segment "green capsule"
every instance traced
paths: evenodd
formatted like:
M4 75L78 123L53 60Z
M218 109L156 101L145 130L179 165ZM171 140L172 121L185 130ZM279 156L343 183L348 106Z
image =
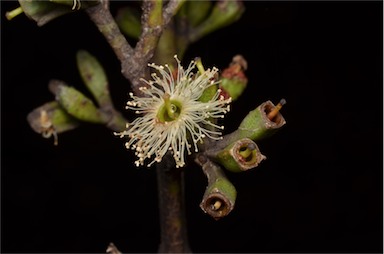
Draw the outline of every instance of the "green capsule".
M254 168L258 166L260 162L266 158L260 151L256 143L248 138L238 140L224 149L216 153L212 159L218 161L222 165L228 170L234 172L243 172Z
M215 163L209 159L204 155L199 155L195 160L196 163L201 166L203 171L207 178L208 184L206 189L202 200L200 204L200 208L206 213L212 217L217 220L226 216L234 209L237 193L236 189L232 183L228 180L220 166Z
M287 123L284 118L278 110L282 107L275 106L271 101L266 101L259 106L254 110L250 111L246 117L242 121L238 128L236 137L241 138L248 138L255 141L262 139L271 135L274 133L284 125ZM269 114L273 111L273 117Z
M212 217L217 220L226 216L233 210L235 203L237 192L235 188L231 182L225 177L220 177L210 184L207 187L202 200L200 204L201 209L206 213L207 213Z

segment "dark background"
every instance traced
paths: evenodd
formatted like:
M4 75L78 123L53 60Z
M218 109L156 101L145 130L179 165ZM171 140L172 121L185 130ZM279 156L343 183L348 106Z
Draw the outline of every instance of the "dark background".
M188 230L192 252L383 252L383 204L383 149L383 72L383 6L381 1L261 2L247 1L245 14L239 21L204 38L190 47L184 59L185 63L199 55L206 65L225 68L235 54L243 54L248 61L249 84L242 98L233 104L232 110L226 117L227 132L234 130L248 112L268 99L276 103L283 97L288 101L282 111L287 123L276 135L258 144L266 158L257 169L240 174L226 174L237 188L238 196L234 211L226 218L216 221L202 212L199 206L207 182L201 170L192 163L186 169L186 190ZM9 22L4 19L4 13L18 5L13 2L2 2L1 21L2 46L1 127L1 252L103 252L112 240L122 252L156 252L159 244L159 229L155 170L135 167L132 163L133 154L125 149L123 141L101 126L87 125L59 136L59 147L54 147L52 139L44 139L29 127L25 117L30 111L53 98L47 87L50 78L61 79L81 90L86 91L74 64L77 49L85 49L96 56L105 67L111 84L111 91L116 107L123 112L130 86L121 75L119 63L103 38L84 13L78 13L60 18L41 28L22 15Z

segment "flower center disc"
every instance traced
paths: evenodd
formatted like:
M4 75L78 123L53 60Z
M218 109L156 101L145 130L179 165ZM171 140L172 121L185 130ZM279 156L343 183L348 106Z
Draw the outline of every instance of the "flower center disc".
M172 121L176 120L179 116L180 115L182 106L180 102L176 100L174 100L168 99L170 98L166 96L164 99L164 103L159 109L157 115L158 120L163 123Z

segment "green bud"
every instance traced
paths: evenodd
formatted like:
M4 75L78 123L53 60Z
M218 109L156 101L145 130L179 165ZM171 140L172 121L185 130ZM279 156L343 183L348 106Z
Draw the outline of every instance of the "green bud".
M218 87L217 85L212 85L204 90L202 94L198 100L202 102L207 102L211 100L215 95L217 91ZM197 67L199 72L200 72L200 75L204 75L205 71L200 57L196 57L198 58L195 58L196 66Z
M137 39L140 37L141 33L141 18L140 12L136 9L128 6L119 9L115 18L118 25L121 31L126 35L132 38Z
M186 10L186 14L189 21L192 26L195 27L201 23L208 15L212 7L212 2L210 1L187 1L183 6Z
M208 17L191 33L190 37L191 41L195 41L204 36L214 31L233 23L239 19L243 13L245 9L241 1L225 0L216 2L214 6L212 11Z
M209 87L204 90L202 94L198 100L202 102L207 102L211 100L214 96L216 93L218 88L217 85L213 85Z
M248 138L244 138L237 141L220 151L215 154L212 159L218 161L222 165L228 170L234 172L242 172L257 167L260 162L266 158L265 156L261 154L259 149L256 143Z
M45 1L25 1L19 0L19 2L23 11L27 17L35 21L36 21L38 26L42 26L54 19L63 15L71 12L72 11L70 7L63 5L55 4L51 2Z
M79 125L78 121L67 113L60 105L57 101L53 101L45 104L35 109L27 115L27 120L33 130L41 135L47 139L53 135L55 139L55 143L57 146L57 134L74 129Z
M237 137L242 138L247 138L251 139L255 141L269 136L271 135L285 124L286 122L284 118L280 112L273 110L277 107L270 101L266 101L259 106L254 110L249 112L247 116L243 120L238 128L237 132ZM275 114L272 120L267 115L273 111Z
M52 0L48 1L34 0L19 0L19 3L23 12L24 12L27 17L37 22L37 26L42 26L54 19L63 15L74 11L75 10L79 9L79 5L82 8L86 8L98 4L100 0L89 1L73 0Z
M238 98L243 92L246 86L246 83L245 83L241 80L234 78L235 79L222 78L221 81L220 85L223 91L228 94L228 97L231 97L233 101L237 100Z
M76 55L78 68L83 81L88 89L92 94L101 108L107 106L112 105L108 84L108 81L105 72L103 68L96 58L86 51L84 50L79 50Z
M67 86L64 82L56 80L52 80L49 85L51 91L56 95L56 99L60 104L66 111L67 113L80 120L93 123L107 123L108 120L105 114L104 114L96 107L92 101L79 91L72 87Z
M51 2L65 5L70 6L72 10L76 10L88 8L97 4L101 3L101 0L48 0Z
M220 87L225 98L231 97L233 101L237 100L238 98L243 92L247 86L248 80L244 73L247 68L247 62L241 55L237 55L233 57L233 58L231 63L228 68L224 69L221 74L221 78Z

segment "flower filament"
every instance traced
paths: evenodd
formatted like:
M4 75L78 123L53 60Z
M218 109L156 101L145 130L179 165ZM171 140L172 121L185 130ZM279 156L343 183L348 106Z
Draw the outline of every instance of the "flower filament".
M192 154L192 146L195 152L198 152L198 142L202 143L204 138L221 139L221 131L224 127L216 124L213 120L219 118L223 118L225 113L229 112L229 105L231 98L225 99L220 95L220 91L217 87L218 82L214 80L216 74L218 70L215 68L206 70L202 73L195 73L191 71L196 67L196 62L192 61L186 70L181 66L179 59L175 56L177 63L177 74L174 76L171 69L168 65L160 66L153 64L148 64L158 72L151 74L152 80L141 80L147 85L140 88L143 95L142 97L136 96L132 93L130 93L131 100L127 102L127 108L133 110L139 115L134 121L127 125L127 129L120 133L115 133L121 137L128 136L129 140L125 146L134 150L138 160L135 162L137 166L144 165L144 160L155 157L148 165L149 166L156 162L160 162L165 154L170 150L176 163L176 167L183 167L185 164L185 154ZM205 90L213 86L216 86L216 92L211 99L204 101L199 100Z

